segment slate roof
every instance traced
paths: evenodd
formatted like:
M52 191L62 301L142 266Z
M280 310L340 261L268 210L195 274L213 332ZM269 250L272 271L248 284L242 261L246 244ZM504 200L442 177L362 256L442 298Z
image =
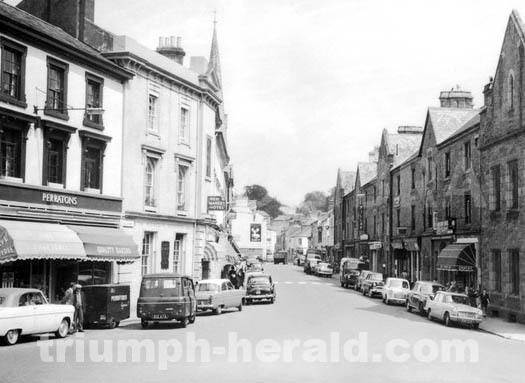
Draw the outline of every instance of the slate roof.
M448 108L432 107L428 109L428 117L432 125L436 140L436 144L438 145L447 139L455 133L479 113L479 109Z
M355 185L356 172L352 171L345 171L341 170L340 172L341 182L341 186L344 190L344 194L346 194L354 189Z
M14 24L56 41L58 47L63 47L65 46L85 55L89 58L94 59L102 63L107 67L112 67L112 70L119 71L121 76L127 72L106 58L99 52L87 44L75 38L67 33L63 30L32 15L18 8L9 5L0 1L0 19L7 19L7 24Z
M423 134L396 134L388 133L387 136L387 144L389 152L394 155L394 160L393 165L394 167L402 163L419 150Z
M480 124L480 116L479 111L478 109L478 113L475 115L469 120L459 129L445 140L441 143L443 143L451 139L456 136L457 136L475 126L476 125Z
M363 162L359 162L357 166L360 182L360 186L362 186L373 180L377 175L377 164L375 163Z

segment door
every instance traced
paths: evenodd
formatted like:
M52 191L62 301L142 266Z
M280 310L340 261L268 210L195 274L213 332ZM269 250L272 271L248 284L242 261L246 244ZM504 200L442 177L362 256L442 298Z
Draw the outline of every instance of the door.
M194 289L193 281L187 278L184 278L183 281L184 301L185 309L184 311L186 316L189 317L195 315L196 309L196 303L197 305Z
M33 302L32 297L33 293L27 293L20 296L18 306L15 311L16 318L13 322L13 328L22 328L22 334L33 334L37 332L36 325L37 322L35 313L36 307Z
M35 332L39 333L56 331L58 329L58 325L61 318L58 319L59 314L53 312L55 306L50 306L42 295L41 293L33 293L33 298L35 321Z

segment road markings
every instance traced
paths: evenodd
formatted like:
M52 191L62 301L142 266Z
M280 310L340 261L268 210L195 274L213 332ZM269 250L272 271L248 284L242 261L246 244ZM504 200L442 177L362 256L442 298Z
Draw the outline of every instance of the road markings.
M308 282L300 281L302 282L298 282L298 284L303 285L304 285Z

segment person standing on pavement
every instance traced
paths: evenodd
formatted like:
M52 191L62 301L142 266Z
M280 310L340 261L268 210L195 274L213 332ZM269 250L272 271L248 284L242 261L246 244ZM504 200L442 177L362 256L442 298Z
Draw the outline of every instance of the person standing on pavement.
M65 292L64 296L61 301L62 305L63 304L73 305L74 301L74 288L75 284L74 282L70 282L70 286Z
M74 323L76 331L84 332L83 325L84 316L83 315L84 303L83 295L81 289L82 286L80 284L76 284L74 290L74 300L73 304L75 308L74 317Z
M490 302L490 298L488 292L487 293L486 289L483 289L481 296L480 294L481 307L483 312L483 316L486 317L488 306L488 305Z
M245 275L243 270L242 267L240 267L237 272L237 280L236 289L238 289L243 288Z

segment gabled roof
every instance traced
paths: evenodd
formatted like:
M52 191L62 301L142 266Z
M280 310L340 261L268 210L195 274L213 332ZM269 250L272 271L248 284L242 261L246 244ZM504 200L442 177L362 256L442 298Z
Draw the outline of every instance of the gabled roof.
M477 111L479 112L475 115L469 120L459 129L445 140L440 143L442 144L454 138L455 137L460 135L475 126L480 124L480 111Z
M23 33L29 33L33 36L43 37L42 39L47 38L49 42L53 44L53 49L61 50L68 49L76 54L76 60L81 59L84 61L90 61L95 65L101 65L107 70L120 77L131 78L132 74L121 68L106 58L99 52L87 44L73 37L60 28L48 23L37 17L16 7L11 6L3 2L0 2L0 22L4 22L12 28L15 29L23 28ZM5 32L3 26L1 31Z
M510 20L511 20L515 23L517 32L521 39L524 44L525 44L525 27L517 10L513 9L510 16Z
M479 109L448 108L432 107L428 109L427 120L431 121L436 140L436 145L441 143L455 133L477 114L479 113ZM425 129L427 128L427 123Z
M359 176L360 186L362 186L366 184L372 180L377 176L377 163L361 162L359 162L357 166L357 171Z
M309 226L305 226L307 227L304 227L290 235L290 237L307 237L311 236L311 227Z
M356 172L350 171L342 171L340 172L341 180L341 186L344 190L344 191L343 195L354 189L355 185L355 182Z
M421 142L423 135L421 134L403 134L395 133L397 134L388 133L385 137L387 141L387 146L389 153L393 155L394 157L393 165L394 167L402 163L412 155L418 152Z

